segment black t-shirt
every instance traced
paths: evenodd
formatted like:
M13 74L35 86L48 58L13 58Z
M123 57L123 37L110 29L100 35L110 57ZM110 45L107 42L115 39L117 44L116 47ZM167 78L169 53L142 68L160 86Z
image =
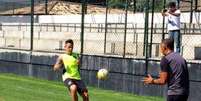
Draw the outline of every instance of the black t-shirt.
M168 61L164 56L161 60L160 64L161 70L161 71L166 72L168 72L169 66Z
M168 81L167 79L168 87L168 95L188 95L189 93L189 77L187 65L186 60L181 56L177 53L171 52L173 53L168 54L168 55L163 57L161 60L160 65L162 73L163 72L167 72L168 74Z

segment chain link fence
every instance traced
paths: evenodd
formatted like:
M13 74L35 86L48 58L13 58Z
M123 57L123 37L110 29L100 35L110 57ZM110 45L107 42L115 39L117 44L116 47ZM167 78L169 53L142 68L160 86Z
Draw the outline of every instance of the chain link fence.
M122 59L128 58L133 59L139 58L144 60L148 60L154 58L160 58L159 45L162 39L168 37L167 26L164 19L161 17L160 12L166 5L164 1L158 0L150 0L149 4L149 9L148 26L145 26L145 10L146 0L120 0L120 2L113 2L116 0L107 0L103 2L96 2L90 1L85 7L80 1L72 2L61 0L34 0L34 15L31 17L31 0L0 0L0 49L21 50L28 50L29 52L31 47L33 47L33 51L63 52L64 52L63 46L66 39L72 38L75 43L74 51L82 54L89 55L109 56L115 58L119 57ZM190 11L183 13L181 17L182 21L189 21L181 23L181 34L182 36L181 53L187 60L200 60L201 58L199 54L201 50L201 36L200 11L199 13L200 5L200 0L195 1L197 2L181 2L181 11ZM104 82L96 83L98 87L109 88L119 91L126 91L130 93L136 93L129 90L130 85L124 82L132 82L133 91L138 91L140 85L142 92L146 88L141 82L138 86L136 82L140 81L140 77L131 78L135 76L124 73L123 75L123 68L114 64L114 67L120 68L119 73L111 73L111 77L109 82L117 84L119 80L123 80L120 86L115 86L116 88ZM93 71L87 70L82 73L88 79L87 83L92 84L98 81L94 78L91 81L90 77L96 77L95 76L96 70ZM160 87L150 87L146 87L152 90L149 92L153 92L155 88L160 90ZM143 70L148 67L143 66L139 67L134 66L129 68L140 68L143 67ZM31 19L33 17L34 23L31 24ZM148 34L144 33L147 27ZM118 61L109 62L116 64ZM146 44L146 38L148 35L148 40ZM184 6L188 6L186 10ZM90 67L94 69L98 67ZM143 73L147 73L147 69ZM148 65L151 70L153 69ZM148 54L144 53L148 51ZM162 91L158 93L162 94ZM141 92L137 92L139 95ZM146 58L147 54L148 58Z
M146 0L130 0L120 1L119 3L112 0L106 0L108 1L98 2L89 1L90 4L87 5L85 10L84 29L83 28L84 36L83 47L84 53L89 54L110 55L124 57L129 57L133 58L138 57L144 57L146 49L145 48L145 29L144 21L145 15L143 15L144 7ZM81 36L80 34L82 30L81 26L81 19L82 7L81 3L75 2L62 1L58 0L34 0L34 27L33 25L34 33L34 50L44 50L57 51L63 49L63 44L66 39L70 38L74 39L77 44L75 50L80 53L81 47ZM1 22L0 27L1 43L1 47L8 48L12 48L29 49L30 47L31 24L30 23L31 15L23 15L31 13L31 2L28 0L10 1L12 0L2 0L1 3L0 20ZM182 54L185 58L190 59L195 59L200 58L195 55L199 48L200 42L198 37L201 32L200 21L200 12L194 12L191 16L191 12L188 16L182 19L188 19L192 17L192 22L186 23L181 23L182 43ZM160 57L159 48L159 44L163 37L163 32L167 38L167 26L161 22L156 22L161 18L160 14L155 14L152 19L152 13L149 13L148 40L149 47L147 51L149 51L149 57ZM163 1L154 0L149 2L149 6L150 12L153 10L156 12L163 8ZM59 21L54 19L59 19L61 18L49 15L45 16L39 14L51 14L62 15L66 16L71 13L73 19L78 21L76 22L67 22L71 20L71 17L67 17L66 22ZM200 2L199 0L195 2L194 1L192 6L195 11L199 9ZM189 2L182 2L180 6L184 5ZM191 50L196 50L192 54ZM18 10L24 11L19 13ZM11 15L19 15L17 16L8 16ZM186 6L191 7L191 4ZM64 20L65 17L60 17ZM138 20L142 21L140 24ZM190 40L196 40L194 42ZM153 6L155 9L152 9ZM188 43L193 42L190 44Z

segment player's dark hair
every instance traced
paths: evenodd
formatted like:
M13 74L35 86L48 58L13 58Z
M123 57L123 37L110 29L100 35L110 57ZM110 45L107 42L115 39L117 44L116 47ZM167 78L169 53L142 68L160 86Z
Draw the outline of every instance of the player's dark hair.
M169 2L168 5L168 7L172 8L170 7L176 7L176 2Z
M174 40L170 38L165 38L167 39L163 39L161 43L162 44L166 47L171 50L174 50Z
M65 41L65 44L70 43L73 45L74 43L72 39L69 39Z

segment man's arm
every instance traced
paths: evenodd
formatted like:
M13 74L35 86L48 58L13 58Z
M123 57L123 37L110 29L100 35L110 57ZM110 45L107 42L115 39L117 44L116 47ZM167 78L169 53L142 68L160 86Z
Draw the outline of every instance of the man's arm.
M171 12L169 11L168 13L174 16L175 16L179 17L181 14L180 10L177 11L173 12Z
M62 57L61 54L57 59L57 60L53 68L54 70L55 71L60 70L58 69L62 68L63 64Z
M162 16L168 16L169 12L168 14L167 11L164 11L167 9L165 9L161 11Z
M147 78L146 76L143 80L144 83L147 84L155 84L162 85L166 84L168 76L168 73L166 72L160 72L159 77L158 79L151 78L153 77L149 74Z
M166 83L168 79L168 70L169 66L168 61L164 56L161 60L160 66L161 64L161 70L159 74L159 78L158 79L154 79L150 76L152 75L148 75L148 77L145 77L143 80L145 84L155 84L162 85L166 84Z
M162 10L161 12L162 16L168 16L169 14L175 16L179 17L181 14L180 10L178 10L174 12L168 11L170 10L166 11Z
M163 85L167 83L168 75L168 73L166 72L160 72L159 77L158 79L153 79L152 84L154 84Z

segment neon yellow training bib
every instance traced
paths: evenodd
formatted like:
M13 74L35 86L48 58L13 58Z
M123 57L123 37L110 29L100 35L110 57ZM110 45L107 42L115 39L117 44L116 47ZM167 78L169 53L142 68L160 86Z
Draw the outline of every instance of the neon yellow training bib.
M79 69L77 61L78 57L78 54L74 53L70 54L72 55L64 54L63 53L62 58L64 66L64 67L66 70L66 71L62 76L63 81L64 81L68 78L72 79L81 80L80 73L79 74Z

